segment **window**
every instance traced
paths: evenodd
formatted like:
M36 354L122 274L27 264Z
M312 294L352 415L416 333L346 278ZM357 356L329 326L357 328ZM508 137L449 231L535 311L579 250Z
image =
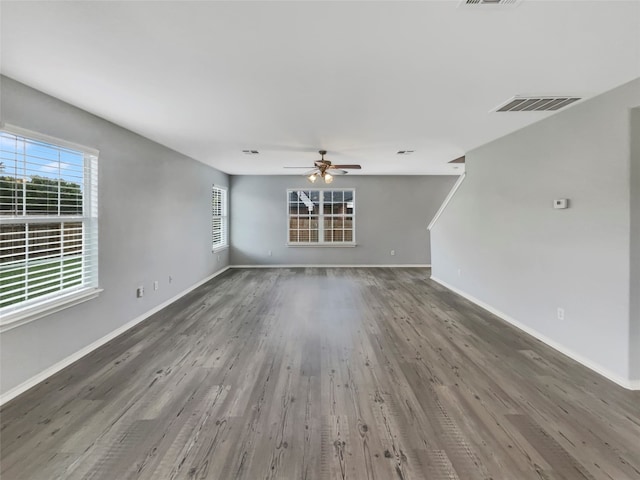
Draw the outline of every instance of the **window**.
M76 303L80 297L87 297L90 292L97 294L98 281L97 230L97 152L19 129L7 128L0 131L0 316L4 325L39 311L44 314L69 303Z
M287 195L289 222L288 227L288 244L293 245L355 245L355 190L317 190L288 190Z
M227 190L220 187L212 186L212 249L214 250L224 248L228 246L228 227L227 204Z

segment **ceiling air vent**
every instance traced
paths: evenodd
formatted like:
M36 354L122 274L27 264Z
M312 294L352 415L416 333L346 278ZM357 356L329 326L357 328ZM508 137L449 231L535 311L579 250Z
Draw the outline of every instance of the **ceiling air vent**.
M461 0L459 6L467 7L482 6L514 6L520 3L521 0Z
M557 111L581 99L581 97L571 96L515 96L495 109L496 112L522 112L545 111Z

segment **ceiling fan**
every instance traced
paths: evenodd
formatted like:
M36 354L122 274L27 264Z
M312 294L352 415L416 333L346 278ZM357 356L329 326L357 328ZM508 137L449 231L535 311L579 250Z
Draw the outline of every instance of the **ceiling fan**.
M315 167L304 174L309 182L314 183L318 177L322 178L327 184L332 183L334 175L343 175L348 173L346 169L361 169L360 165L353 164L333 165L330 161L325 159L326 150L320 150L321 159L314 162ZM307 167L283 167L286 168L309 168Z

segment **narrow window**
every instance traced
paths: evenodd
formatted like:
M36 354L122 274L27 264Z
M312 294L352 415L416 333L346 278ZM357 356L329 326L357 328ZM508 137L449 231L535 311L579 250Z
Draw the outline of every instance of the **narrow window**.
M229 246L228 245L228 227L227 204L227 190L223 188L214 185L212 188L212 249L215 250Z

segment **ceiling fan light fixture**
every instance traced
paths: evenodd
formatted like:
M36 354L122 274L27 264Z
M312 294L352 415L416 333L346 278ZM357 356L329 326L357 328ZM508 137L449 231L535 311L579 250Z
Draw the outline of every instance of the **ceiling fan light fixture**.
M309 183L314 184L319 176L322 178L326 184L332 183L335 175L344 175L348 173L346 169L355 169L360 170L361 166L357 164L340 164L334 165L329 160L325 160L324 156L327 152L324 150L320 150L321 159L314 162L313 169L308 171L303 174ZM283 168L308 168L301 166L286 166Z

